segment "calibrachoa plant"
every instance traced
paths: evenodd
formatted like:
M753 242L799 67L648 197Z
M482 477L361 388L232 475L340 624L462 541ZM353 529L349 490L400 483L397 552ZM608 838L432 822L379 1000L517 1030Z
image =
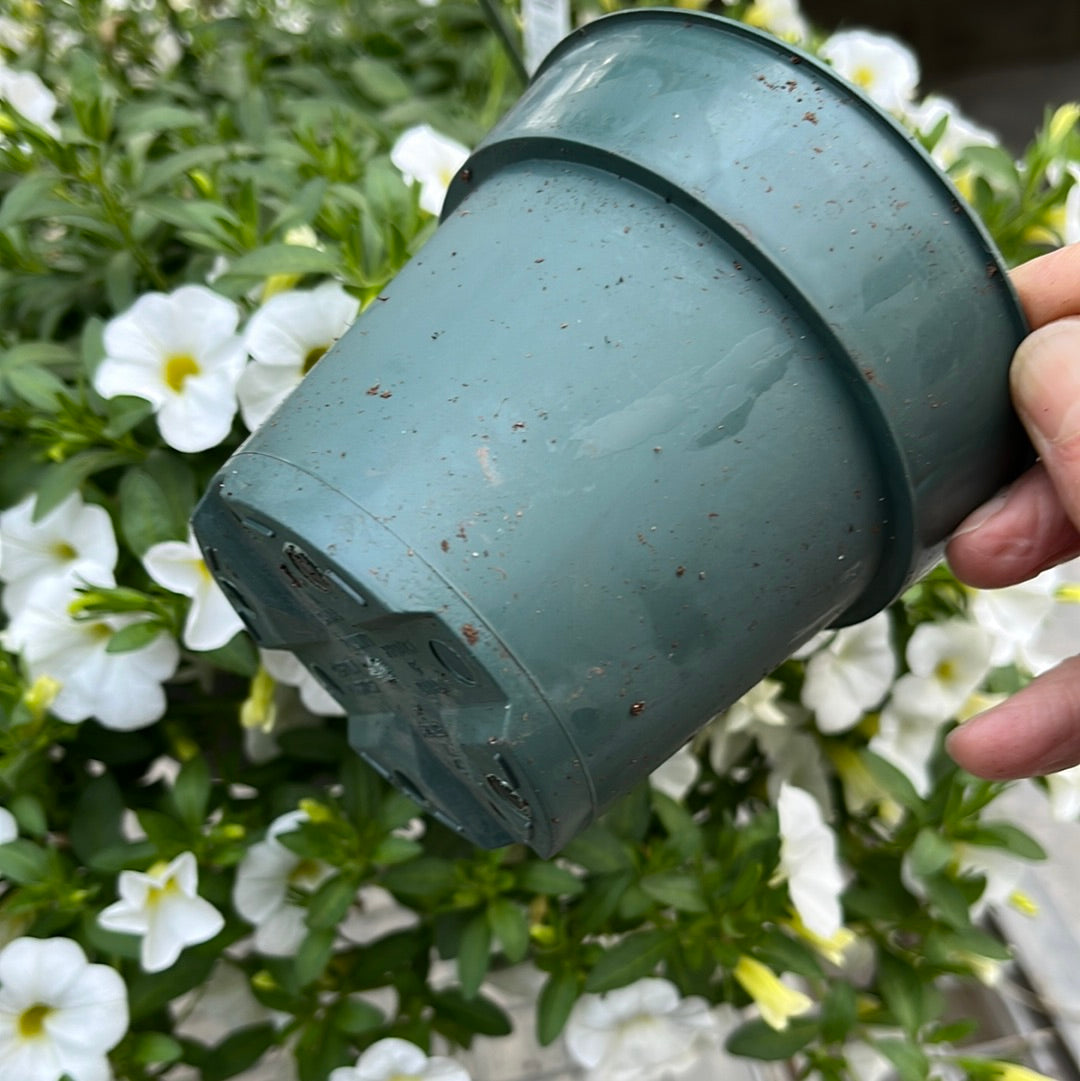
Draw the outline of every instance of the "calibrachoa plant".
M792 1078L1033 1079L1030 1068L968 1053L975 1023L945 1020L946 986L994 978L1010 950L980 919L987 904L1031 905L1015 889L1023 861L1043 858L1038 843L994 812L1002 787L959 772L941 749L947 729L1069 654L1080 639L1080 566L1063 566L1015 589L975 594L941 568L868 623L825 633L763 681L551 862L518 846L477 852L384 784L348 748L340 708L290 655L256 649L205 568L186 524L198 494L247 432L262 423L431 233L450 175L522 88L509 45L522 28L516 4L460 0L17 1L0 20L0 813L0 1081L231 1079L263 1062L272 1077L310 1081L467 1080L462 1048L511 1031L494 986L515 965L533 982L538 1041L563 1040L567 1056L592 1081L723 1076L734 1055L784 1062ZM859 29L821 36L792 0L750 0L726 12L821 55L911 129L986 223L1012 264L1080 236L1080 105L1052 111L1019 161L945 99L920 96L918 59L900 43ZM1080 770L1038 782L1058 816L1080 813ZM577 3L577 22L619 5Z

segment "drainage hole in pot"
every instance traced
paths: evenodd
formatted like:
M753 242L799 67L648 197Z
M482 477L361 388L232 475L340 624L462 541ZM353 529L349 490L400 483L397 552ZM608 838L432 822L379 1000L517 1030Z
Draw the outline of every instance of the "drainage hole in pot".
M432 639L429 644L432 653L439 662L457 681L466 686L476 686L478 681L474 675L468 662L449 644L441 640Z

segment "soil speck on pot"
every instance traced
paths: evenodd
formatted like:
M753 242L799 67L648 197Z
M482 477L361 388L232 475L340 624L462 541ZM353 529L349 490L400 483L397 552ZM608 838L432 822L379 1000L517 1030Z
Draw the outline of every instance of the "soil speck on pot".
M630 707L629 712L631 716L639 716L644 712L646 703L643 701L635 701Z
M462 634L466 641L471 646L475 646L479 639L479 633L473 624L469 623L465 623L461 628Z

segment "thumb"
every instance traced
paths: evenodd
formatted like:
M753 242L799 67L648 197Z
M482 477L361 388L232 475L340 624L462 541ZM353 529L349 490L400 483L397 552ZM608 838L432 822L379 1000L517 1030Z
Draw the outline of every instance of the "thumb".
M1047 471L1065 511L1074 525L1080 525L1080 317L1068 317L1047 324L1029 335L1017 350L1010 371L1010 380L1015 407Z

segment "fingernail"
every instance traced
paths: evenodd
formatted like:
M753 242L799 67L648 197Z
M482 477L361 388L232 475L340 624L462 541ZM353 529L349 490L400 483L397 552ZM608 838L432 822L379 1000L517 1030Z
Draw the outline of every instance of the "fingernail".
M1003 510L1008 501L1010 489L1006 488L974 511L962 521L952 534L953 538L969 534L983 527Z
M1029 428L1034 428L1048 444L1067 442L1080 435L1080 318L1066 318L1047 325L1034 332L1022 342L1013 359L1010 376L1014 401Z

